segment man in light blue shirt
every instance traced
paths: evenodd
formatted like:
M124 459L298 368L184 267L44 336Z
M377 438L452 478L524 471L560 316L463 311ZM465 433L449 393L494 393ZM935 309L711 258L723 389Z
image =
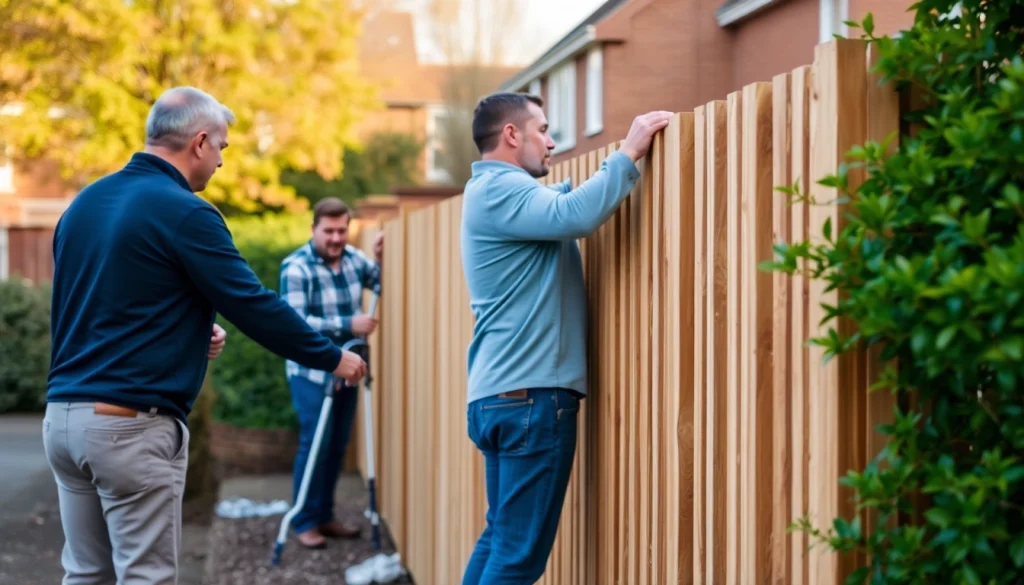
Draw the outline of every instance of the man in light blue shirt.
M468 353L468 427L470 437L485 456L488 505L487 524L467 565L462 585L529 585L541 577L553 544L575 452L579 402L587 393L587 301L577 240L592 233L613 214L640 177L635 163L647 154L653 134L667 125L672 113L655 111L636 118L620 149L607 157L596 174L574 190L569 181L548 187L536 180L550 172L550 153L554 146L540 97L516 93L497 93L481 100L474 113L473 136L483 160L473 163L472 176L464 189L461 234L462 262L476 324Z

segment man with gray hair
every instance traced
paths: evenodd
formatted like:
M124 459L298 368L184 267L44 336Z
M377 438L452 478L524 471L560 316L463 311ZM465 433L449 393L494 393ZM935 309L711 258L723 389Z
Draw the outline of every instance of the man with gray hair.
M188 438L187 418L206 373L208 359L216 358L224 344L223 330L213 324L217 312L270 351L306 367L326 371L355 384L365 373L365 363L355 353L345 352L308 325L277 294L263 287L237 250L220 213L198 196L220 165L234 115L214 98L193 87L171 88L156 101L147 119L145 152L136 153L124 168L87 186L73 201L55 227L51 326L52 350L42 442L57 483L65 543L62 556L66 585L175 585L181 529L181 507L187 466Z

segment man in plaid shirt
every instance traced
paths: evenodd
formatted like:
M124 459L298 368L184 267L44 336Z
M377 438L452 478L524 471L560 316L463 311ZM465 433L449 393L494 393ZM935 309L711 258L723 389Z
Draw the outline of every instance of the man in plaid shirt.
M363 289L379 290L383 234L379 234L374 248L376 260L372 260L356 247L348 245L349 210L343 202L334 198L325 198L315 205L311 240L282 260L280 276L280 294L309 325L331 339L339 346L357 336L367 336L375 330L377 322L373 316L362 313ZM330 421L322 439L319 464L315 466L304 507L293 520L298 542L307 548L324 548L324 537L358 537L359 529L345 527L334 518L334 491L356 410L358 391L345 387L336 394ZM300 442L293 469L293 490L296 499L317 425L326 386L335 386L338 380L328 373L303 367L289 360L285 365L294 407L300 423Z

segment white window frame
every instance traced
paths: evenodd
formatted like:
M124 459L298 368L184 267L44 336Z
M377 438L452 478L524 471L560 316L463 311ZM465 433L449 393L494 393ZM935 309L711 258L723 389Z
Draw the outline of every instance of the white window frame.
M555 70L548 78L547 91L547 117L549 124L549 132L556 146L552 154L558 154L574 148L576 144L576 64L575 59L570 59Z
M446 183L451 182L451 178L446 170L442 168L435 168L436 163L434 154L434 150L442 146L442 141L440 135L440 128L436 118L449 114L445 106L438 104L427 105L426 116L426 131L427 143L425 151L426 158L425 165L425 173L427 181L431 183Z
M593 136L603 131L603 51L599 45L588 52L586 62L586 111L585 136Z
M11 149L0 141L0 149L4 150L1 154L4 162L0 167L0 194L13 194L15 190L14 183L14 170L13 161L11 155Z
M528 87L528 93L540 97L541 95L542 88L541 84L541 80L538 78L531 81Z

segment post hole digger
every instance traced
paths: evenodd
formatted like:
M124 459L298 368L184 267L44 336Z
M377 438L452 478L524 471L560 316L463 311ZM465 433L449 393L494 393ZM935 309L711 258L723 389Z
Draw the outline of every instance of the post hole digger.
M335 393L342 389L342 382L326 385L322 406L295 503L282 519L272 554L271 564L275 566L279 564L285 541L293 519L302 509L305 504L310 484L319 461L320 449L325 431L330 421ZM371 387L372 379L368 341L362 338L355 338L344 344L341 349L357 353L367 364L366 374L360 382L363 388L364 422L367 465L366 471L369 494L369 507L367 512L372 528L372 542L375 549L381 549L379 521L376 504L375 470ZM379 290L374 290L368 315L375 315L379 297Z

